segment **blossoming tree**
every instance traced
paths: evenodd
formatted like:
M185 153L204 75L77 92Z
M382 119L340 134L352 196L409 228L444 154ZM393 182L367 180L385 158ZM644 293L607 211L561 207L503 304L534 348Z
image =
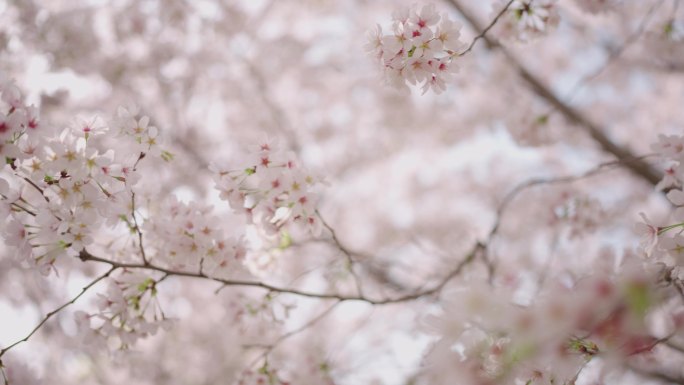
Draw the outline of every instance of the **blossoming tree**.
M0 2L0 236L0 383L9 384L378 384L601 384L684 383L684 190L684 80L684 15L678 0L539 0L449 1L414 4L392 1L57 1Z

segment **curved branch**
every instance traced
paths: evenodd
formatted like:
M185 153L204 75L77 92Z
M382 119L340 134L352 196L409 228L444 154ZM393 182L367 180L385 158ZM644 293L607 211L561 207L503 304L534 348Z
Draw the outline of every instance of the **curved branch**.
M647 378L655 379L666 382L672 384L677 384L684 385L684 378L680 377L676 377L670 374L664 372L658 371L654 371L641 368L637 367L633 365L626 366L632 371L641 376Z
M461 52L458 56L463 56L472 50L474 46L478 40L486 38L485 34L486 35L489 31L507 11L511 5L515 0L509 0L508 2L502 9L495 17L487 27L483 29L481 33L474 38L471 43L465 51Z
M322 225L330 232L333 242L340 251L345 255L347 262L347 268L353 277L357 292L359 296L363 296L363 292L361 283L360 279L354 270L354 264L355 262L352 257L353 253L348 248L343 245L337 236L335 231L324 219L318 210L315 211L317 215L321 221Z
M613 155L619 160L636 158L629 149L616 144L605 134L603 129L579 111L562 101L537 77L528 70L512 53L499 43L483 34L482 38L490 49L497 49L504 54L510 64L518 71L520 76L538 96L544 99L570 122L574 123L586 131L592 139L600 145L603 150ZM662 175L645 162L637 160L628 165L630 171L654 186L662 179ZM448 0L451 5L458 11L475 30L479 31L483 30L477 18L457 0Z
M322 312L301 326L282 335L272 343L267 345L249 345L248 347L264 348L264 350L252 363L247 366L252 367L256 363L263 358L267 358L271 352L277 348L282 342L293 336L303 332L317 323L331 313L342 301L337 301Z
M102 275L98 277L82 288L81 292L70 300L47 314L37 326L33 328L31 332L22 339L15 342L7 347L0 350L0 358L8 351L21 343L25 342L35 334L50 318L78 300L83 294L100 281L109 276L112 272L119 267L113 266L106 272Z
M205 279L221 283L226 286L233 286L254 287L280 293L290 294L317 299L336 299L340 301L359 301L368 303L374 305L384 305L411 301L439 293L446 284L453 278L462 272L466 265L473 261L477 255L478 251L482 250L482 244L478 242L467 256L449 273L432 288L420 291L410 294L393 298L376 299L360 295L353 296L331 293L318 293L295 289L285 288L262 282L256 281L232 280L209 276L202 272L177 271L158 266L151 263L146 264L118 262L98 257L91 254L85 249L80 252L79 257L82 261L91 261L109 264L114 269L118 268L143 269L161 272L171 276L187 277Z
M489 248L491 243L498 233L505 212L515 198L527 189L540 185L546 185L564 183L569 183L584 179L608 170L620 167L631 162L640 161L652 155L646 155L642 156L601 163L580 174L563 176L551 178L533 178L519 184L506 194L496 208L495 218L494 222L486 239L483 243L483 258L488 265L490 282L495 268L489 256Z

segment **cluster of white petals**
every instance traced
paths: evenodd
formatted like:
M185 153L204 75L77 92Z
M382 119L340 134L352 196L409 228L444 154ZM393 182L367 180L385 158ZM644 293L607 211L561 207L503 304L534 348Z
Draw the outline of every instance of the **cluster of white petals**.
M224 226L219 217L211 215L212 207L193 202L186 204L179 201L174 197L170 197L162 206L155 210L149 220L145 221L143 229L147 241L146 245L148 255L154 261L160 261L166 266L176 269L192 269L196 271L200 266L205 274L212 276L222 276L240 269L245 253L245 246L241 238L232 237L225 234Z
M102 349L112 348L116 350L127 350L140 339L154 335L160 327L167 328L171 326L171 320L165 317L157 299L156 280L138 272L125 271L115 278L109 278L106 292L98 295L97 304L98 312L91 314L81 311L75 313L76 322L83 342L94 347Z
M510 5L501 18L495 26L496 33L500 39L511 39L523 42L527 42L548 33L557 26L560 20L556 0L514 0ZM502 0L497 0L492 11L492 18L499 14L509 2Z
M368 36L368 42L364 48L382 65L384 77L387 83L399 89L405 89L408 84L421 86L424 93L431 89L436 93L440 93L446 90L446 85L458 71L458 67L454 61L464 47L464 43L460 41L460 25L450 20L446 14L438 14L434 5L425 5L419 9L415 5L410 8L405 8L394 12L392 17L393 21L390 33L385 35L380 24Z
M215 176L216 187L220 192L221 198L228 201L232 209L245 214L249 222L257 225L268 234L276 234L286 225L292 223L308 230L315 236L320 235L322 228L322 223L316 212L318 197L317 191L322 181L300 165L294 153L282 150L276 140L264 137L258 145L252 146L246 161L241 167L226 169L216 166L211 166Z
M658 189L673 188L681 188L684 180L684 135L659 135L658 142L651 146L652 149L659 157L664 169L664 177L657 186Z
M25 107L20 91L10 82L4 82L0 90L4 102L0 108L3 114L2 155L6 163L0 172L0 235L21 261L45 274L50 272L59 258L66 255L74 256L93 242L93 234L104 226L111 226L128 221L131 214L131 202L132 186L141 178L136 171L137 163L149 153L164 156L156 142L158 130L148 125L149 118L144 116L136 120L128 110L122 109L109 126L92 121L80 120L53 135L38 120L38 111L33 107ZM110 142L114 140L122 143L116 151L112 150Z
M658 155L664 170L664 178L657 184L657 189L668 189L667 197L674 207L670 217L673 223L661 226L654 224L645 214L641 214L643 220L636 225L636 230L641 237L640 247L647 257L653 257L670 267L679 267L684 266L684 238L681 234L684 227L684 193L682 189L684 178L684 135L660 135L658 142L651 146L652 150Z
M658 281L658 271L648 272L632 257L615 273L607 269L576 281L569 285L558 282L531 303L521 303L515 294L522 289L515 284L496 286L471 284L467 287L450 292L444 303L443 313L426 319L429 329L442 337L427 357L427 367L434 384L449 383L456 377L463 385L520 383L573 384L581 368L596 355L608 360L651 351L657 340L644 321L644 317L656 308L660 294L653 282Z

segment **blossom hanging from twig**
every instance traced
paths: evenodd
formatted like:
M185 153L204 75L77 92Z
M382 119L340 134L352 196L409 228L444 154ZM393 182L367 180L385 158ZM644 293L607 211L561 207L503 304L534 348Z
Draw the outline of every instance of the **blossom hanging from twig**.
M391 33L385 35L380 24L368 34L368 42L365 47L366 51L378 60L382 65L384 77L387 83L399 89L406 89L408 84L420 86L424 94L431 89L438 94L446 90L446 83L452 79L453 75L458 72L458 67L454 60L465 45L460 39L460 25L450 20L446 14L439 15L436 10L434 5L426 5L419 9L415 6L395 11L392 17Z

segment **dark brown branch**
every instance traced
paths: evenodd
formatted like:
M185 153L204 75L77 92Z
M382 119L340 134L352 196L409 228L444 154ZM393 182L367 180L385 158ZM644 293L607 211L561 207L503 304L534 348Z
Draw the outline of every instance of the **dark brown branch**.
M615 143L605 134L603 129L590 120L579 111L563 102L537 77L528 70L524 66L512 53L493 39L483 35L482 39L486 41L491 49L498 49L507 58L509 63L518 71L520 76L538 96L546 100L551 106L557 110L570 122L584 129L591 138L598 143L603 150L615 156L618 160L627 159L636 159L630 150ZM663 177L646 162L637 160L628 164L629 169L636 175L655 186ZM448 0L453 7L462 14L468 23L477 31L482 31L483 29L476 17L457 0Z
M478 251L482 250L482 245L478 242L469 254L449 273L444 277L432 288L393 298L375 299L361 295L352 296L332 293L318 293L295 289L284 288L258 281L232 280L208 276L204 273L172 270L150 263L146 264L118 262L94 256L84 249L78 256L83 261L91 261L109 264L113 268L143 269L157 271L173 276L197 278L210 280L221 283L225 286L233 286L254 287L276 292L296 295L304 297L319 299L336 299L340 301L359 301L368 303L374 305L382 305L398 303L410 301L433 295L438 294L449 281L456 276L461 273L465 266L474 260Z

